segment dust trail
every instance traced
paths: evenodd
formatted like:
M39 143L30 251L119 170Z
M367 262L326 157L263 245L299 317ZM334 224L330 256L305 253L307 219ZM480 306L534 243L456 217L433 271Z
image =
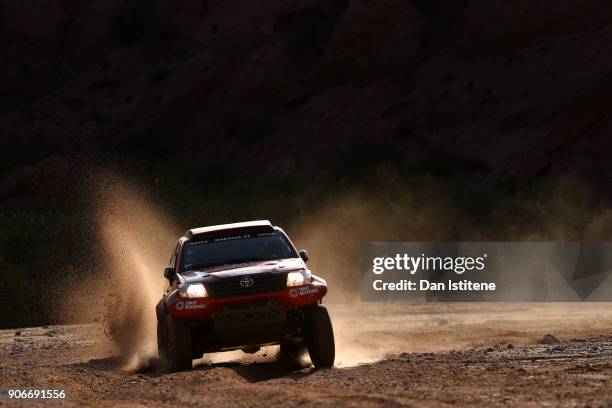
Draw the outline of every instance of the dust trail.
M91 220L94 224L95 238L93 242L80 242L87 246L91 255L84 266L77 282L68 282L65 286L73 288L66 291L63 312L66 318L75 321L100 321L110 341L98 338L101 350L111 354L121 356L124 368L128 370L136 370L157 356L155 305L163 294L164 286L163 269L167 262L176 239L180 234L173 221L149 200L146 193L136 185L108 174L104 181L89 184L85 193L92 203Z
M494 320L513 321L516 332L509 339L532 340L552 326L562 331L575 327L589 328L579 323L597 306L582 304L574 305L572 310L577 312L575 321L565 321L563 317L570 313L565 305L532 304L518 310L514 305L499 303L492 306L485 304L462 305L457 309L470 311L468 315L457 313L443 314L449 307L438 302L422 308L430 311L430 315L411 316L415 303L361 303L359 294L361 243L369 241L568 241L610 240L612 236L611 211L604 204L592 200L589 191L572 181L562 180L546 186L531 198L517 200L511 197L486 213L471 214L456 204L447 188L433 184L411 188L391 175L373 191L362 189L336 193L290 224L288 230L298 247L308 250L310 254L309 268L329 281L329 294L325 300L332 315L336 340L337 365L346 366L379 360L388 354L412 351L435 351L450 347L461 347L495 338L499 327ZM445 325L462 324L474 334L457 340L444 336ZM474 329L480 320L491 320L489 327ZM526 328L529 321L538 321L529 332L517 328ZM535 310L542 315L534 319ZM497 310L497 315L489 313L492 309ZM439 324L433 331L430 326Z
M382 200L361 191L340 193L330 198L313 211L294 221L288 229L298 247L309 251L310 257L308 265L311 270L327 280L329 291L324 301L331 313L336 343L336 365L346 367L379 360L388 354L406 351L410 336L410 330L397 334L398 323L408 319L404 312L395 319L381 311L391 309L388 304L361 304L359 292L361 246L363 242L403 240L410 236L423 240L439 240L448 235L451 225L438 221L441 214L457 214L454 218L457 222L462 218L447 200L439 200L435 205L419 208L420 202L401 190L394 200Z
M176 238L179 234L172 221L146 199L144 194L123 183L119 183L102 187L98 193L100 200L97 212L97 218L105 263L110 279L110 291L105 312L105 320L112 338L125 360L127 369L135 369L152 357L157 356L156 341L156 319L154 307L163 293L164 283L162 271L168 260L171 249Z
M442 197L426 206L414 195L399 189L393 200L380 199L361 191L338 193L290 224L288 230L298 248L308 250L310 254L309 266L316 274L320 274L328 281L329 289L327 300L333 303L355 302L359 300L360 255L362 243L369 241L430 241L443 240L450 235L452 229L467 223L465 215L459 212L448 199ZM449 217L454 223L448 222Z

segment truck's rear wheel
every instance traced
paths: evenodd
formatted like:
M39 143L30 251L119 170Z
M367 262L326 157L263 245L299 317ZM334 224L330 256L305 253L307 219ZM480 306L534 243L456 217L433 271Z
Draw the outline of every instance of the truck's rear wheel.
M167 358L166 367L170 372L187 370L192 368L192 345L191 332L188 324L182 320L169 315L167 318L167 334L168 338L167 345Z
M318 368L332 367L335 359L335 346L333 330L330 318L326 308L320 304L307 309L306 315L309 331L307 339L308 343L308 349L311 360L314 366Z

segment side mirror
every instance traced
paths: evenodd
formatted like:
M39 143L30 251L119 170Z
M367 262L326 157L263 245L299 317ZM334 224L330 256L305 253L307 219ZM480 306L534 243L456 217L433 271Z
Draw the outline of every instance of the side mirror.
M172 266L166 266L164 270L164 277L171 283L174 278L176 274L175 268Z
M306 262L310 259L309 258L308 254L306 250L301 250L299 252L299 256L304 260L302 261Z

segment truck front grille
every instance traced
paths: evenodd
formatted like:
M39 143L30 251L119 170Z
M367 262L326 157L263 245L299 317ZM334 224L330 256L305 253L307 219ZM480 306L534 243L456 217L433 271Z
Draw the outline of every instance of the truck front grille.
M206 286L209 296L216 298L220 298L237 297L261 293L281 291L286 285L286 274L272 273L265 274L243 275L232 277L223 278L215 282L208 282ZM252 284L249 286L241 284L245 278L252 279Z
M216 314L214 318L215 329L220 330L248 326L253 326L265 324L280 323L286 321L286 311L279 308L275 301L270 301L263 305L253 304L244 305L245 307L239 309L231 308L226 308L221 312Z

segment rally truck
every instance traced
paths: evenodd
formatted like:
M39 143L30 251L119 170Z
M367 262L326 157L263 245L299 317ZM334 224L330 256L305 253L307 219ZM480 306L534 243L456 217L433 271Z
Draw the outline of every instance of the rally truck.
M330 317L321 301L327 292L326 280L311 273L306 264L309 255L303 250L298 251L283 230L267 221L252 221L190 229L177 242L164 273L168 286L162 298L156 306L158 351L161 362L168 371L186 370L192 368L192 360L200 358L206 353L234 350L255 353L263 346L280 345L279 361L292 362L307 351L314 366L318 368L333 366L335 355L334 335Z

